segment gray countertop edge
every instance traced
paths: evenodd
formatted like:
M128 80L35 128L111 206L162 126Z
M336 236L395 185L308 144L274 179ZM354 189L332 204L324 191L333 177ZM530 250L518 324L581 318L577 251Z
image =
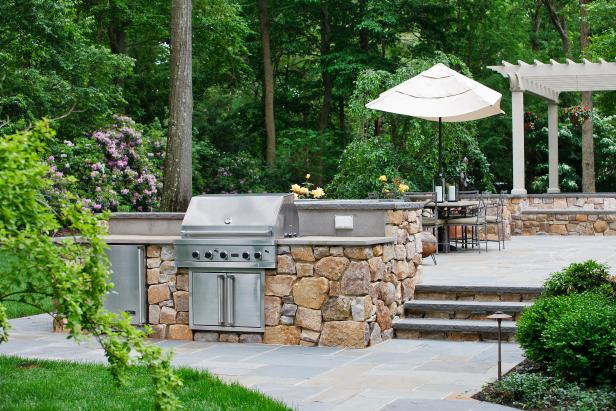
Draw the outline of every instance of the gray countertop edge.
M425 202L384 201L372 200L339 200L335 201L325 200L305 200L303 201L298 201L295 203L298 209L305 210L382 210L409 210L424 209Z
M563 215L574 215L578 214L601 215L607 215L616 214L616 210L589 209L577 208L579 209L534 209L527 209L519 210L521 214L546 214L554 215L552 214Z
M340 246L366 246L379 244L392 243L396 240L392 237L346 237L324 236L305 236L307 237L285 238L277 240L277 245L317 245Z
M167 236L145 235L110 235L103 238L106 243L111 244L173 244L174 241L180 239L180 236Z
M117 212L111 214L110 218L113 219L166 219L179 220L183 220L185 213L179 212Z

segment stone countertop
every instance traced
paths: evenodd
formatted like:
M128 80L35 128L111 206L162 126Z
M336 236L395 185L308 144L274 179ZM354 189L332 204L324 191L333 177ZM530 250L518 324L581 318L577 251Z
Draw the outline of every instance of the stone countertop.
M180 236L168 236L146 235L109 235L104 238L105 242L109 244L173 244L174 241L180 239Z
M111 214L111 219L163 219L182 220L185 213L177 212L117 212Z
M285 238L279 239L275 242L279 245L316 245L339 246L366 246L378 244L393 243L396 239L392 237L348 237L326 236L304 236L306 237Z
M305 210L396 210L423 209L426 202L408 202L400 200L396 201L397 200L301 200L295 202L298 209Z

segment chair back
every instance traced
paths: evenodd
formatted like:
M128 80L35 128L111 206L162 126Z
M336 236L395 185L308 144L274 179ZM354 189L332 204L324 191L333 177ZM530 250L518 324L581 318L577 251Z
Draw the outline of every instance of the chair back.
M368 195L368 199L379 199L379 193L375 192L369 192Z
M474 199L478 199L477 198L480 193L479 190L468 190L464 191L458 191L458 198Z

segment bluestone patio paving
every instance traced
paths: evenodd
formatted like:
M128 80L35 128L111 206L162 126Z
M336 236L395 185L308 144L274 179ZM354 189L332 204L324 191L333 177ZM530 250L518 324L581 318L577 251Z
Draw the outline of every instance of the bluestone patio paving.
M478 285L521 286L541 286L550 273L561 269L570 263L593 259L610 265L612 274L616 274L616 236L514 236L506 245L504 250L499 251L497 243L489 243L488 252L477 253L477 248L436 255L437 263L436 267L430 258L424 259L424 274L421 284L450 285Z
M496 344L492 343L415 340L390 340L376 346L361 350L320 347L308 347L151 340L156 344L174 349L174 365L207 370L227 381L234 381L278 399L297 410L453 410L504 410L505 408L470 400L469 396L496 377ZM90 339L78 344L61 334L51 332L51 321L48 314L11 320L12 328L9 342L0 346L0 355L12 355L30 358L106 363L104 353L95 341ZM517 344L504 344L504 369L508 370L522 360L521 350Z

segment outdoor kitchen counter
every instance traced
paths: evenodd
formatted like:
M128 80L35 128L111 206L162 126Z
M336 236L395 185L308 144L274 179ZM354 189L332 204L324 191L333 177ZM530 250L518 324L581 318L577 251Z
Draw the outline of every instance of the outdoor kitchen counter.
M317 245L330 246L368 246L372 245L392 243L395 241L395 237L353 237L331 236L304 236L306 237L286 238L277 240L277 245L309 245L313 246Z
M158 245L163 244L173 244L174 241L180 239L180 236L151 235L123 235L118 234L114 235L109 235L103 238L106 243L111 244L141 244L143 245L154 244Z
M424 202L414 202L382 200L299 200L294 202L299 210L416 210L424 208Z

